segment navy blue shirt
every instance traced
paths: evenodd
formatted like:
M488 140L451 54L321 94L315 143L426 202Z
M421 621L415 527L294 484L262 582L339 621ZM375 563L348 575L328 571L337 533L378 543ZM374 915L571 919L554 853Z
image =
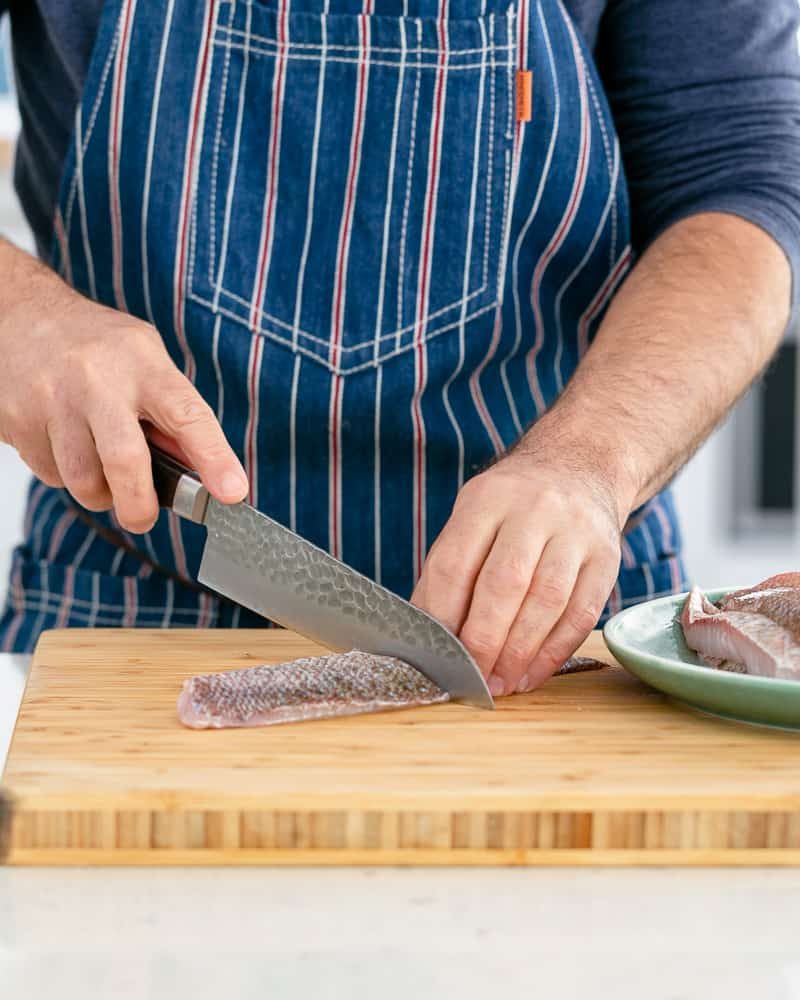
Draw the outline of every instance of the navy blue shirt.
M640 250L677 219L702 211L717 210L737 214L765 228L783 248L793 267L796 302L800 283L800 4L795 0L641 0L563 0L594 53L617 124L631 195L635 247ZM52 219L61 169L104 0L0 0L0 12L10 9L22 131L16 163L16 187L42 254L47 254L52 234Z

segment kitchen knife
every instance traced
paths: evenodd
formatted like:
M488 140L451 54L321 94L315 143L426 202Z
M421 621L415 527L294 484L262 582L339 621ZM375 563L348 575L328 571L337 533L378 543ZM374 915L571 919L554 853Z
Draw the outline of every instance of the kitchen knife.
M371 653L396 657L410 664L449 693L452 700L491 709L494 702L479 668L461 642L440 622L244 502L230 505L219 503L206 490L195 473L151 444L154 483L160 506L205 527L208 533L198 575L200 583L265 617L336 650L358 649Z

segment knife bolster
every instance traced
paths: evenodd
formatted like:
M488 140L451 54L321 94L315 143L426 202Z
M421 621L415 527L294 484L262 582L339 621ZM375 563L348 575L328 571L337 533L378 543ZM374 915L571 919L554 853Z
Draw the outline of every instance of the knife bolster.
M171 509L182 518L203 524L209 495L205 488L194 473L169 455L150 444L153 478L159 505L163 508Z

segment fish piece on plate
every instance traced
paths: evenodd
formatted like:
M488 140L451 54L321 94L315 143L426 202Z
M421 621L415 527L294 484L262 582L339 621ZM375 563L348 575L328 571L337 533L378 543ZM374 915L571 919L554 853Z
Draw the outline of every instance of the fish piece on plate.
M687 599L681 617L681 623L688 646L697 652L711 665L717 668L768 677L800 680L800 573L787 573L769 578L756 586L729 594L718 606L709 601L700 589L695 587Z
M352 651L345 653L306 658L276 665L264 665L221 673L193 677L186 681L178 700L178 717L183 724L192 728L215 728L260 726L318 718L342 716L440 703L448 700L448 694L410 665L395 658Z

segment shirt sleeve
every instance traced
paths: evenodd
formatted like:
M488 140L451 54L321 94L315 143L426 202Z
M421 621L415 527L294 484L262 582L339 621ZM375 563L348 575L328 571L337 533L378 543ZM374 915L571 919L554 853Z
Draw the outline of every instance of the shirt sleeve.
M667 227L682 218L705 210L734 213L762 227L781 245L791 265L793 274L793 307L797 307L800 290L800 4L795 0L653 0L611 0L604 16L597 50L599 67L618 130L630 190L634 246L641 251Z

